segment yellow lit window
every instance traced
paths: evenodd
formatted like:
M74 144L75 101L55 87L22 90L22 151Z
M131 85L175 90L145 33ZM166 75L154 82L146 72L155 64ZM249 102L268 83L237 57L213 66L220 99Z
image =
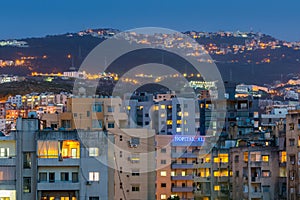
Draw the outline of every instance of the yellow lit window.
M161 171L160 174L162 176L167 176L167 172L165 171Z
M167 125L172 125L172 120L167 120Z
M184 171L182 171L181 175L184 176L186 176L186 172Z
M214 191L220 191L220 186L219 185L215 185L214 187Z
M169 104L168 109L172 109L172 106L170 105Z
M129 106L127 106L127 110L130 110L132 108Z
M171 171L171 176L175 176L175 172L173 171Z
M159 106L154 106L154 110L157 111L159 110Z
M282 151L281 154L280 162L283 162L281 163L286 162L287 162L287 160L286 151Z
M165 113L163 113L159 116L162 118L166 117L165 116Z
M167 195L165 194L161 194L161 195L160 199L163 200L167 199Z
M244 152L244 161L247 162L248 162L248 152Z
M160 107L161 109L165 109L167 107L165 105L161 105Z
M227 163L228 163L228 154L219 154L220 162Z
M264 162L268 162L269 160L269 156L267 155L263 155L262 158L263 163Z
M186 117L190 115L189 114L188 112L184 112L184 116Z
M214 175L215 177L219 177L220 175L220 171L214 171Z
M177 114L178 116L182 116L182 112L178 112Z
M177 120L177 124L182 124L182 120Z

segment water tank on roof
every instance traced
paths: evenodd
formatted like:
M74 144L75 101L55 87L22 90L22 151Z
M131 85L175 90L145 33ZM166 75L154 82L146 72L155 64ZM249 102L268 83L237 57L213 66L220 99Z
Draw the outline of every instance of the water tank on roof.
M32 111L28 113L28 118L37 118L37 113L34 111Z

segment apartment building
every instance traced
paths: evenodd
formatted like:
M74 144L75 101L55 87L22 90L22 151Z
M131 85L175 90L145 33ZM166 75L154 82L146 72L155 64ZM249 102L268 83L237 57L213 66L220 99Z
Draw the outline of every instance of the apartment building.
M287 158L286 162L287 178L287 193L288 199L295 200L300 198L300 173L299 169L300 161L300 155L299 151L300 143L300 110L290 110L286 117L286 154Z
M20 200L34 200L32 199L44 200L69 199L67 200L87 199L91 200L108 199L112 199L114 192L113 181L108 178L114 176L114 171L109 168L110 162L113 158L108 156L112 154L108 148L110 141L113 141L113 137L103 131L93 132L61 131L47 131L39 130L39 122L37 118L25 119L19 118L17 124L17 131L11 132L9 136L4 135L0 136L0 160L1 164L0 171L0 195L1 199L9 200L13 199Z

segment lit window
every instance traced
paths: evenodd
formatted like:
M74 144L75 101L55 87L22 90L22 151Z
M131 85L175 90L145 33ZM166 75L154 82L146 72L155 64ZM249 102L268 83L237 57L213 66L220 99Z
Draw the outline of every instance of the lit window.
M89 181L99 181L99 172L89 172Z
M160 196L161 200L163 200L167 199L167 195L165 194L161 194L161 198Z
M262 173L262 177L270 177L270 171L266 170L263 170Z
M161 105L160 107L161 109L165 109L167 107L165 105Z
M166 117L165 116L165 113L163 113L159 116L162 118Z
M96 147L93 147L89 148L89 156L91 157L95 156L99 156L99 149Z
M247 162L248 162L248 152L244 152L244 161Z
M177 120L177 124L182 124L182 120Z
M171 171L171 176L175 176L175 172L173 171Z
M257 162L261 161L261 153L259 152L251 152L250 157L251 161L253 162Z
M0 148L0 157L8 157L9 155L9 148Z
M164 177L167 176L167 172L166 171L162 171L161 170L160 175Z
M186 176L186 172L184 171L182 171L181 174L182 176Z
M219 185L215 185L214 187L214 191L220 191L220 186Z
M167 120L167 125L172 125L172 120Z
M189 114L188 112L184 112L184 116L186 117L190 115Z
M269 155L263 155L262 158L263 163L264 162L268 162L269 160Z
M154 110L157 111L159 110L159 106L154 106Z
M281 163L286 162L287 162L287 158L286 151L282 151L281 153L280 151L280 161Z

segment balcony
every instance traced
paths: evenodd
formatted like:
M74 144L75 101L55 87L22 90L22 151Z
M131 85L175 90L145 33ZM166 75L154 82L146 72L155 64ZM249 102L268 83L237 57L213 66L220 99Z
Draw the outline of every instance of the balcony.
M197 158L197 155L194 153L190 152L186 153L182 153L172 152L171 155L172 158Z
M251 198L262 198L263 196L261 192L251 192L250 195Z
M193 176L192 175L189 175L185 176L173 176L172 175L171 180L175 180L173 181L178 180L193 180Z
M60 160L57 158L38 158L38 166L79 166L80 164L80 159L75 159L69 158Z
M9 158L0 158L0 166L15 166L16 164L16 158L15 157L11 157Z
M172 187L171 191L174 192L193 192L194 190L194 188L192 187Z
M224 176L220 177L215 177L215 180L218 182L229 182L229 176Z
M0 181L0 189L3 190L16 190L16 181L14 180L6 180L4 181Z
M80 184L79 182L75 182L75 183L71 181L57 181L53 182L38 182L37 186L37 190L58 190L56 191L65 190L79 190L80 188Z
M194 168L194 164L189 164L185 163L179 164L175 163L171 165L171 168L174 169L193 169Z
M251 177L251 182L256 182L257 183L261 182L261 178L259 177Z
M209 197L211 195L209 190L195 190L194 193L195 197Z
M211 178L212 177L201 177L197 176L195 177L194 178L194 182L210 182Z
M212 166L212 164L208 162L206 163L200 163L195 165L195 168L211 168Z

